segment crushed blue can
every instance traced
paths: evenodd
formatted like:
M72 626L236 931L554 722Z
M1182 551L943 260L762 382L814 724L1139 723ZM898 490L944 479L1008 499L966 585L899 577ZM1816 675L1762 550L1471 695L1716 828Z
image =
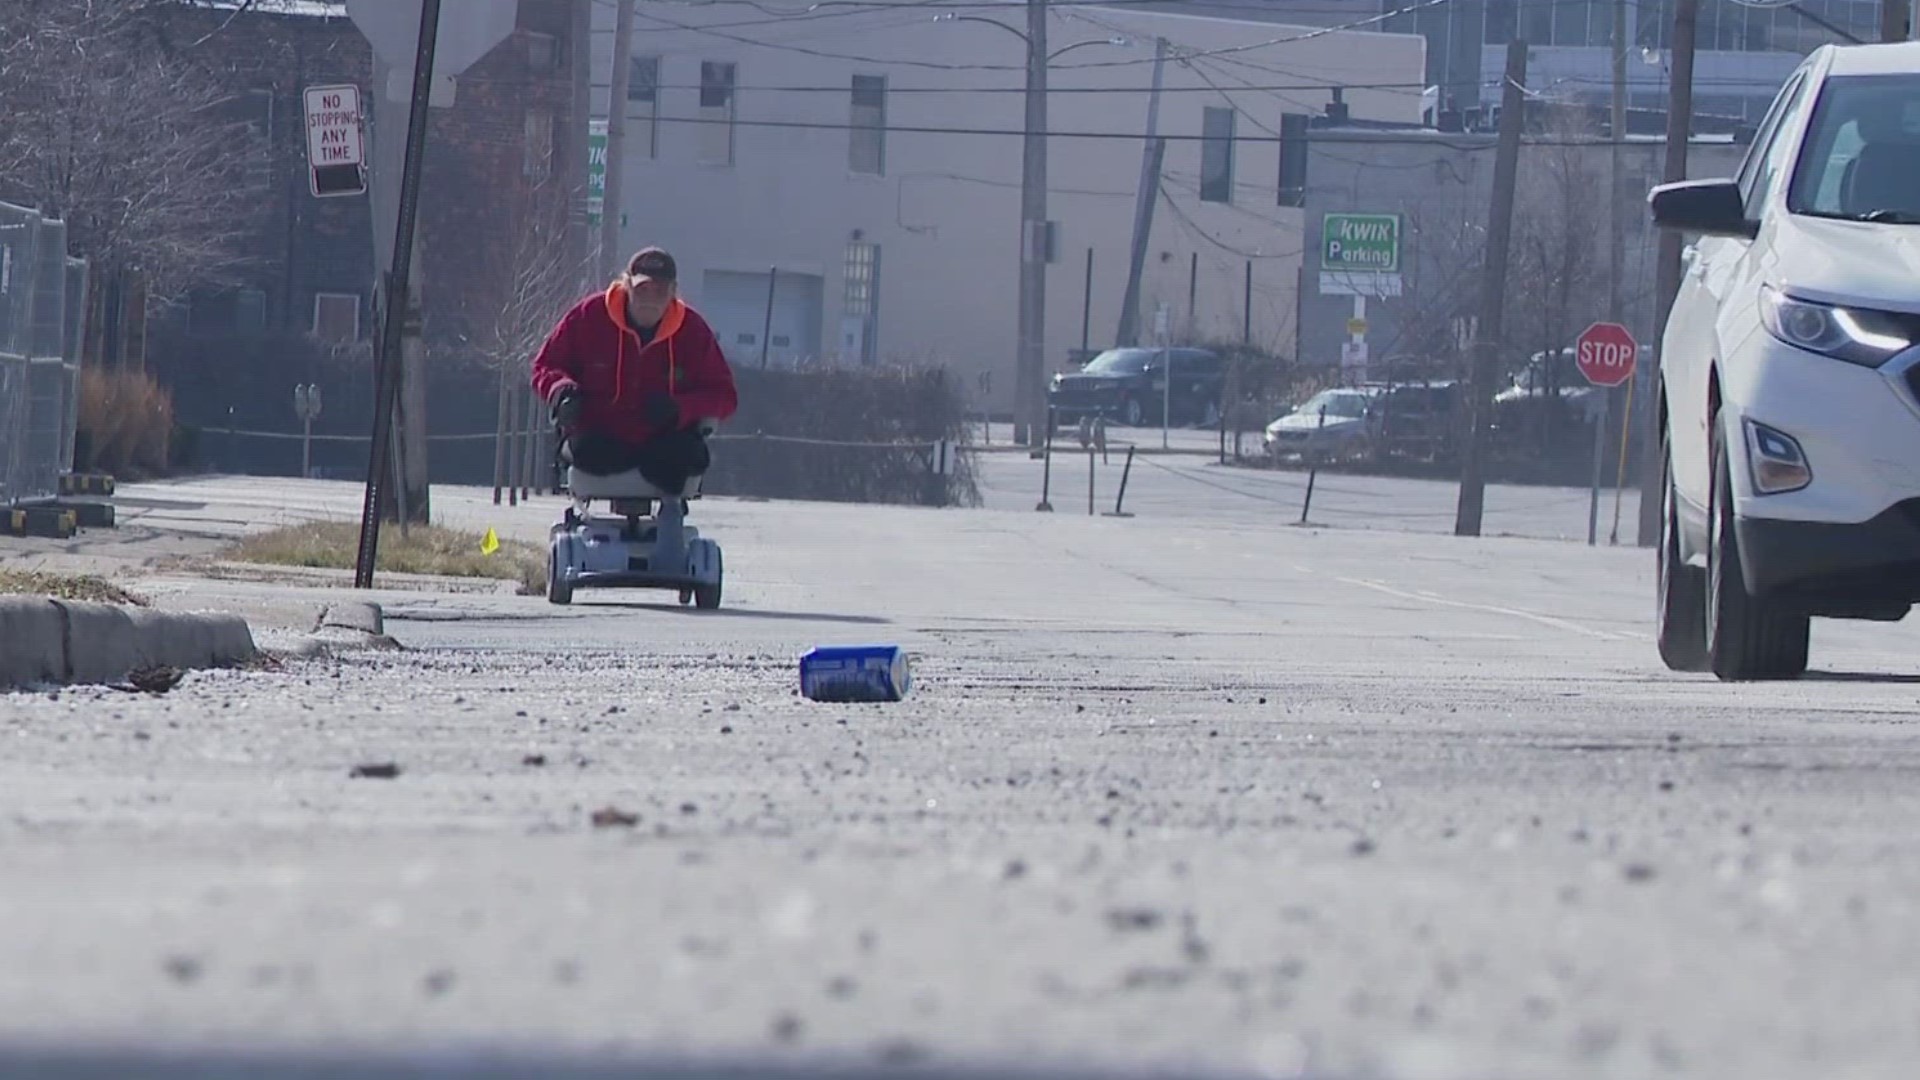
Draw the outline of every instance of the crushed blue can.
M800 658L800 691L806 699L822 702L898 702L908 695L911 688L910 662L907 653L897 645L817 647Z

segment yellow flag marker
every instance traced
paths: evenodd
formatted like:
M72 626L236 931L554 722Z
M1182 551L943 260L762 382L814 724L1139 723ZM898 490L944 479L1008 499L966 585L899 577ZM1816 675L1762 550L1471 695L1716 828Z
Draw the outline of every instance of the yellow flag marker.
M481 543L480 548L483 554L490 555L496 552L500 546L499 539L494 528L490 527L487 531Z

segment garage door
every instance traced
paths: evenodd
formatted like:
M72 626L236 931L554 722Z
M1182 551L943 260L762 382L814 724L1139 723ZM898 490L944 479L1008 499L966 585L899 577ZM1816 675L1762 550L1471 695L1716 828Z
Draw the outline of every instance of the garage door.
M760 366L763 354L762 334L766 332L765 355L770 367L795 367L821 357L822 281L819 276L782 273L775 275L771 328L767 331L769 274L711 270L704 273L702 294L696 305L712 325L730 363L736 366Z

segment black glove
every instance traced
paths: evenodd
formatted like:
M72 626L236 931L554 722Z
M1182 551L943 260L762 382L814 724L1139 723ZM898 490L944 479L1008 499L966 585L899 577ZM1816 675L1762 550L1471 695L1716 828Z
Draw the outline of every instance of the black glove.
M569 428L577 425L582 409L582 403L578 390L571 386L561 389L550 402L550 415L555 426Z
M645 419L650 426L658 429L671 430L679 428L680 411L676 400L670 394L654 394L645 403Z

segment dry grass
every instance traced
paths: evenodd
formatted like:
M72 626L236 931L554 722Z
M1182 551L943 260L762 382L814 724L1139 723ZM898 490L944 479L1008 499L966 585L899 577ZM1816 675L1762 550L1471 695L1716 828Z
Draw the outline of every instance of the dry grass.
M174 419L171 393L145 372L86 368L81 375L78 427L85 455L76 464L78 468L117 472L156 472L166 469Z
M0 568L0 594L44 596L71 601L145 606L145 600L97 576L56 574Z
M526 542L501 539L499 549L489 555L481 552L482 534L431 526L411 526L404 537L397 525L387 524L381 530L376 570L385 572L500 579L517 582L525 594L541 594L545 591L547 554L545 549ZM359 523L341 521L294 525L247 537L223 553L223 558L249 563L352 570L356 563Z

